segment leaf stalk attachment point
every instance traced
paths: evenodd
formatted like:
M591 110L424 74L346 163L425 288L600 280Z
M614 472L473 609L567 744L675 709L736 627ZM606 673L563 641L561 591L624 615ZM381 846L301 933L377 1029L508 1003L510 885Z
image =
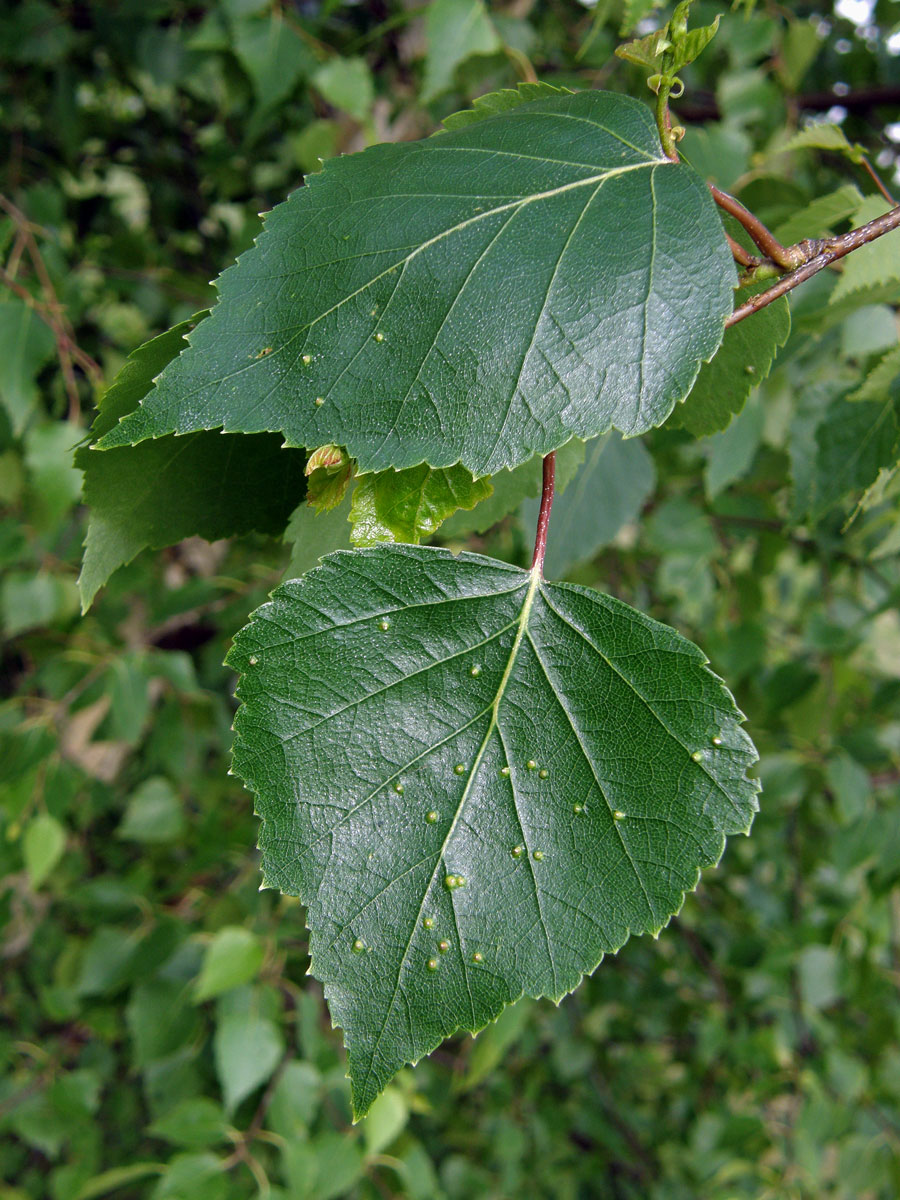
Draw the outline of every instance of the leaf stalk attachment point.
M799 243L797 248L812 254L795 269L781 278L769 289L753 297L737 308L725 321L725 327L728 328L763 308L822 270L855 250L900 227L900 205L866 224L839 236L821 241L809 240Z
M543 460L543 481L540 505L536 530L534 552L531 567L532 571L537 571L543 576L543 566L546 550L547 534L554 496L555 484L556 451L547 455Z
M805 259L802 249L798 246L784 247L762 222L734 197L710 183L710 192L717 205L738 221L764 255L777 265L786 270L792 270L802 265Z

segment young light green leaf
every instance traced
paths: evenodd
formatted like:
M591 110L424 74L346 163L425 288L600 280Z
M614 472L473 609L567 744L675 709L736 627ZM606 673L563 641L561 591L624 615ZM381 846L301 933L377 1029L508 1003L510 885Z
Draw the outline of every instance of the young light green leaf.
M369 546L384 542L418 543L423 537L431 537L446 518L458 510L470 510L492 494L492 485L489 478L476 480L462 466L433 470L424 464L398 472L391 470L361 476L354 491L350 516L352 544L359 546Z
M259 939L252 931L239 926L228 926L219 930L207 948L195 992L195 1000L201 1002L249 982L257 975L264 958L264 948Z
M305 471L308 479L307 488L307 503L319 513L325 513L339 506L346 495L348 486L353 475L354 463L340 446L327 445L318 448L311 454L306 464Z
M671 54L671 61L667 64L669 72L676 73L692 63L699 57L714 38L718 30L721 14L717 14L712 23L706 26L694 28L673 39L674 43Z
M900 281L900 231L894 230L875 241L861 247L843 260L843 270L830 297L831 305L839 302L853 293ZM889 206L881 196L869 196L855 213L854 228L858 228L886 212Z
M548 542L544 568L553 577L563 577L575 565L589 559L618 534L622 526L635 519L652 491L655 483L655 472L652 458L639 440L625 440L611 432L587 444L585 461L570 487L555 500L553 512L553 533ZM523 506L524 523L533 529L537 519L539 503L533 499Z
M467 59L475 55L493 54L502 48L502 42L490 18L483 0L434 0L426 8L425 28L428 47L421 98L424 103L428 103L452 85L456 68Z
M849 142L840 126L826 122L814 122L797 132L779 149L783 151L793 151L799 149L818 149L845 155L853 161L858 162L863 149L859 144L854 145Z
M722 345L712 361L702 367L693 388L684 404L676 408L668 422L670 426L684 428L699 438L725 429L736 413L740 412L750 393L768 375L778 349L787 342L791 326L790 309L786 298L782 297L726 331ZM737 293L736 305L757 291L765 290L765 283Z
M311 80L313 84L329 104L344 111L358 121L363 121L369 116L375 96L373 79L365 59L335 57L318 69Z
M218 1019L214 1043L216 1070L222 1090L227 1113L231 1115L240 1103L271 1076L284 1051L284 1044L281 1032L273 1020L250 1012L235 1011L222 1014Z
M268 434L250 438L211 432L180 437L168 436L104 454L85 447L76 452L75 462L84 474L83 493L90 512L79 585L84 611L115 570L131 561L142 549L164 547L194 534L211 540L252 530L279 535L304 488L302 452L282 449L282 439ZM156 375L185 348L187 332L206 315L201 313L134 350L101 401L92 434L100 437L135 408L152 389ZM266 487L253 487L252 480L265 478Z
M546 584L541 577L481 556L399 545L332 555L301 580L284 583L236 639L228 662L242 673L233 766L258 797L265 884L299 896L308 909L312 973L323 982L333 1018L345 1031L355 1113L361 1117L402 1064L416 1061L456 1029L479 1030L522 994L560 999L632 934L660 931L697 883L700 868L719 861L727 833L749 830L758 786L744 775L756 755L732 698L695 645L616 599L575 586Z
M39 813L27 824L23 837L23 855L31 887L36 888L43 884L59 861L65 848L66 832L61 823L49 813Z
M656 71L661 67L663 55L672 48L672 44L668 37L668 27L664 26L642 37L618 46L615 51L616 56L633 63L647 70Z
M135 412L101 440L105 449L171 433L215 428L245 432L280 431L291 446L342 445L365 472L418 465L461 465L479 477L612 427L634 435L662 422L692 385L701 361L711 357L721 341L725 316L731 311L734 265L707 187L691 168L664 157L650 110L621 94L584 92L529 101L498 115L420 142L388 144L333 160L269 216L258 244L221 278L221 300Z

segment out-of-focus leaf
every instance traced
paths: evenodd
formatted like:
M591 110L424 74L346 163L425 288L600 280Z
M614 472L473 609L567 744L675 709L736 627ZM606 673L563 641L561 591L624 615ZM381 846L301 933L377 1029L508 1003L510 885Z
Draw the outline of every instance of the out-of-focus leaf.
M493 54L502 48L502 42L490 18L484 0L434 0L426 8L426 34L428 49L421 98L426 104L452 85L456 68L473 55Z
M554 502L545 561L545 572L552 578L563 578L574 565L592 558L602 546L612 541L624 525L635 520L653 489L655 478L653 459L638 439L624 440L617 434L610 433L587 443L584 463L571 484ZM528 528L535 528L540 502L532 499L523 505L523 520Z
M218 1019L214 1043L216 1070L224 1098L226 1113L231 1114L242 1101L266 1081L273 1073L284 1052L284 1041L279 1027L269 1018L246 1012L227 1012Z
M370 114L375 94L372 76L365 59L335 57L319 68L312 77L313 84L329 104L344 111L358 121L364 121Z
M218 931L206 951L200 975L196 985L195 998L200 1003L231 989L250 982L257 974L262 964L265 952L263 944L253 932L238 926L228 926Z
M37 397L36 376L53 355L55 346L54 336L47 324L37 316L33 306L16 296L3 293L0 297L0 399L6 410L14 433L19 434L23 431L33 411Z
M843 269L831 295L830 302L836 304L856 292L876 288L882 285L900 283L900 230L896 229L851 253L843 261ZM889 206L881 196L870 196L859 206L854 219L854 228L861 227L886 212Z
M163 777L151 777L140 784L131 796L123 818L116 831L116 836L123 839L147 844L176 842L183 834L186 827L182 802L169 781Z
M712 361L702 366L692 390L683 404L675 408L667 424L685 428L696 436L705 436L725 429L736 413L740 412L750 393L768 374L779 348L786 343L791 327L790 311L786 298L781 298L727 329L723 342ZM764 286L759 286L736 293L735 307Z
M40 813L28 823L23 836L23 853L25 864L32 887L38 888L44 883L58 863L65 849L66 830L58 820L48 813Z

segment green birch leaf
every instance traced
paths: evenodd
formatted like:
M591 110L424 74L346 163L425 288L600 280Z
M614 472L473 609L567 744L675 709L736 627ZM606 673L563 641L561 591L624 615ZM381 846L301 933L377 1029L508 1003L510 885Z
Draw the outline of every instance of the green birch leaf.
M38 394L35 380L38 373L53 355L55 347L54 335L46 323L38 316L33 307L16 296L6 295L0 299L0 401L8 414L13 432L17 435L23 431L34 408Z
M498 115L420 142L387 144L332 160L301 189L270 213L259 242L222 276L220 303L190 336L191 347L164 371L155 389L100 445L110 448L177 431L280 432L292 446L342 445L364 472L428 464L438 468L460 463L478 477L555 449L573 436L590 437L614 427L633 435L661 423L693 384L700 363L717 350L732 302L733 264L709 190L692 168L665 159L650 110L629 97L596 91L529 101Z
M422 538L432 536L445 519L460 509L469 510L491 495L492 489L490 479L475 480L462 466L434 470L423 464L403 471L390 470L360 477L354 491L350 516L352 541L354 545L369 546L384 542L418 543Z
M426 7L425 27L428 47L421 98L425 104L452 86L456 69L461 63L474 55L492 54L502 49L502 42L489 16L483 0L435 0Z
M757 806L757 784L744 775L756 756L731 696L695 645L622 602L582 587L546 583L539 576L478 555L398 545L332 555L303 579L283 584L237 637L228 662L241 673L233 768L257 795L265 885L299 896L309 912L311 972L323 982L333 1020L345 1030L354 1110L362 1116L400 1067L428 1053L455 1030L478 1031L523 994L560 999L632 934L660 932L698 881L700 868L719 861L726 834L747 831Z
M857 389L846 398L850 401L864 401L883 400L891 387L900 375L900 344L887 351L878 361Z
M318 69L312 79L313 84L329 104L346 112L358 121L363 121L370 115L375 96L374 84L368 65L364 59L335 57Z
M652 457L638 440L622 440L618 434L609 433L587 444L585 462L571 486L555 500L553 511L553 531L547 545L545 568L550 575L560 577L568 573L572 567L591 558L600 548L613 540L623 526L636 518L656 483ZM523 523L533 528L537 521L539 501L535 499L523 505Z
M305 471L307 478L307 503L321 513L329 511L340 505L345 496L354 472L354 464L343 449L332 445L316 448L306 463Z
M862 193L853 185L847 184L826 195L818 197L805 207L777 226L773 232L784 245L791 245L805 238L817 238L833 233L836 226L856 213L864 201Z
M75 463L83 473L83 496L90 509L79 587L84 611L115 570L131 561L142 549L164 547L194 534L211 540L255 530L270 534L280 534L304 489L302 452L282 449L282 438L267 434L251 437L203 431L182 437L168 436L104 453L85 447L76 452ZM102 435L136 407L153 386L156 375L184 349L186 333L205 315L200 313L133 351L101 401L92 435ZM258 479L266 479L266 487L255 486Z
M856 163L863 148L858 144L851 144L840 127L831 123L813 123L793 135L779 150L784 151L793 151L799 149L818 149L845 155Z
M350 548L350 518L351 496L348 492L336 508L319 513L304 500L298 506L291 515L282 540L291 546L291 556L284 578L296 578L317 564L320 558L336 550Z
M900 282L900 232L896 229L874 241L859 248L843 260L843 269L831 294L830 303L835 304L856 292ZM869 196L857 210L854 221L854 228L858 228L888 211L888 205L881 196Z
M812 476L812 496L809 513L813 520L819 520L849 493L861 493L875 482L882 468L894 466L900 454L899 389L895 386L881 400L849 402L846 398L833 403L816 431L816 454Z
M705 436L725 429L735 414L740 412L752 390L768 375L778 350L787 341L791 326L790 310L786 297L782 297L727 330L720 349L711 362L702 367L695 384L683 406L676 408L668 425L684 428L697 437ZM737 293L736 306L758 291L765 290L766 284L759 284Z
M472 103L471 107L454 113L443 119L442 124L444 130L455 131L483 120L499 115L530 101L576 94L570 89L541 82L534 83L519 83L516 88L502 89L476 98Z
M264 17L247 17L234 23L233 43L234 53L251 81L260 109L269 110L289 96L301 79L315 70L316 61L303 39L278 11Z

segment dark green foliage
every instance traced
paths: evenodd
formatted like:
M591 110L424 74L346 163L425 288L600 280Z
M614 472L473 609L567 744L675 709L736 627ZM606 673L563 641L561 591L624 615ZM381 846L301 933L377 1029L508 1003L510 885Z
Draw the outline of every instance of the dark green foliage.
M237 638L228 662L242 673L234 767L258 796L264 883L298 897L309 907L311 969L324 986L333 1018L345 1031L355 1113L363 1116L402 1064L416 1061L460 1028L476 1033L522 994L559 1000L632 934L659 932L696 884L700 868L719 861L726 833L749 831L758 784L744 776L756 756L731 697L704 665L703 653L672 631L613 599L587 589L543 583L540 577L482 557L399 545L362 554L331 556L303 580L286 583Z
M900 480L894 466L897 286L889 238L871 271L822 274L791 295L792 333L736 422L710 439L667 427L622 444L635 463L629 511L612 547L585 549L595 531L565 508L620 473L575 474L586 449L577 441L560 451L560 475L574 474L551 523L548 571L642 609L699 645L734 692L760 754L764 801L750 839L735 838L658 941L635 937L559 1005L523 999L474 1039L461 1034L393 1081L362 1123L352 1125L346 1059L310 967L303 906L260 889L251 798L227 772L235 676L221 665L235 633L278 583L349 540L349 504L317 517L297 489L265 528L295 544L251 534L226 546L191 540L123 565L81 620L76 582L86 524L71 448L88 438L93 393L78 363L74 404L45 321L47 294L11 217L0 213L0 260L39 307L3 289L0 322L0 1194L3 1200L251 1200L544 1198L634 1200L892 1200L900 1192L897 976ZM423 138L482 93L515 93L519 72L576 91L596 86L645 98L646 71L612 57L621 29L672 6L542 0L530 7L436 0L437 15L471 10L478 38L432 45L412 6L163 0L60 5L28 0L0 12L4 195L25 214L76 343L99 363L106 387L138 345L215 303L207 281L252 244L260 219L325 160L383 139ZM812 6L712 5L699 0L691 22L721 26L673 104L695 167L737 193L774 228L820 237L883 207L866 172L833 141L793 136L847 83L846 142L863 145L890 187L894 105L870 102L895 84L897 60L887 49L896 6L877 0L870 39L839 15L808 22ZM492 496L443 524L437 540L527 568L541 468L537 459L491 478ZM167 514L192 523L190 481L181 472ZM549 570L555 534L574 524L570 564ZM93 457L135 464L154 443ZM220 492L239 521L246 506L231 487ZM207 430L192 436L209 449L225 440ZM435 99L420 103L427 70Z

